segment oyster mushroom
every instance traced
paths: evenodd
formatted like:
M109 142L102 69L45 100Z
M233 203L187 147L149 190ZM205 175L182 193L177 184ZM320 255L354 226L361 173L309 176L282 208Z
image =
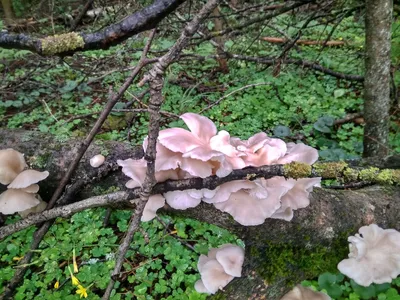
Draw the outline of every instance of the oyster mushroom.
M327 295L321 292L317 292L305 287L301 286L302 285L298 285L294 288L288 293L284 295L281 299L282 300L330 300L331 298Z
M8 186L9 189L21 189L29 187L31 185L43 180L49 176L49 172L47 171L42 172L34 170L26 170L18 174L18 175Z
M25 160L22 153L12 149L5 149L0 151L0 183L6 185L12 182L16 178L19 173L23 171L25 167L27 167Z
M36 199L35 194L25 192L21 190L15 189L9 189L1 194L0 195L0 212L6 215L13 214L16 212L21 212L36 206L40 204L40 200Z

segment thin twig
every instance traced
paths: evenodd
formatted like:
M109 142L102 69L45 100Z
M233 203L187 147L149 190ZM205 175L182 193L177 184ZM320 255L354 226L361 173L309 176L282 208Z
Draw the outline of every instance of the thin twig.
M233 91L222 97L216 101L209 105L205 108L199 111L199 114L201 114L205 111L217 105L223 100L236 93L245 89L252 87L263 85L269 85L272 83L268 82L263 82L265 83L260 83L250 84L242 87Z
M140 196L140 200L134 212L131 217L131 221L124 239L119 248L115 267L112 273L111 279L101 300L108 300L114 287L115 280L119 277L125 256L133 237L139 226L142 213L155 184L156 184L155 171L156 146L159 130L160 116L159 111L163 100L162 89L164 82L164 73L166 69L179 55L184 47L188 44L189 40L198 29L199 25L204 19L218 4L222 0L209 0L202 8L192 21L186 25L179 38L167 54L162 57L158 61L140 83L142 86L145 82L149 82L150 90L149 111L150 115L148 135L148 144L145 155L145 159L147 163L147 167L146 176L141 189Z
M75 31L77 27L94 1L95 0L88 0L85 4L83 8L82 9L79 14L73 22L72 26L71 27L71 31Z
M129 226L124 239L120 245L118 250L118 254L115 266L111 276L110 281L102 298L104 300L109 300L114 284L115 276L119 274L127 251L134 234L140 223L140 219L145 206L149 196L148 194L147 199L142 199L142 194L134 212L131 217ZM156 32L155 28L151 33L145 47L141 57L141 61L145 60ZM143 187L146 185L146 179L148 180L148 174L146 174L146 178ZM151 141L151 136L149 131L149 146ZM153 118L150 118L149 127L151 124ZM148 154L148 150L146 150L146 155ZM153 169L153 178L154 176L154 167ZM155 152L154 154L154 161L155 159ZM152 178L154 181L156 179Z
M76 155L54 193L49 202L46 209L53 208L59 198L60 197L75 171L82 157L93 140L98 131L101 127L114 106L129 87L144 66L143 62L141 60L136 67L120 88L118 92L110 95L109 100L100 115L90 132L77 151ZM0 300L5 299L9 299L14 290L22 279L25 273L27 268L24 267L14 274L14 276L9 283L0 297ZM31 250L37 249L41 241L53 223L50 221L42 225L35 233L31 246ZM25 265L29 263L34 252L29 251L20 262L21 265Z

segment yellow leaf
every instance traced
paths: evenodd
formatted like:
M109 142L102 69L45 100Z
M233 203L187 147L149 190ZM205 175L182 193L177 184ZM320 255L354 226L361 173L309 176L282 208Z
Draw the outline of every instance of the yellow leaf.
M78 266L76 262L76 260L75 247L73 250L73 265L74 273L78 273Z
M59 281L57 280L54 285L54 288L57 289L59 288Z

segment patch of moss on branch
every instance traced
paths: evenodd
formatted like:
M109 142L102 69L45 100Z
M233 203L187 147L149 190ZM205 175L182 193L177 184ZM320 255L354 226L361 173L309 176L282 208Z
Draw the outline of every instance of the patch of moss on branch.
M72 51L78 48L83 48L85 44L83 39L78 33L72 32L70 33L66 33L64 34L51 36L41 39L42 54L48 56L60 54L65 52Z
M348 166L348 164L342 161L338 161L340 162L331 162L317 163L313 165L313 168L316 174L316 176L326 178L336 178L341 177L344 171Z
M304 178L310 177L312 168L310 165L302 163L296 162L292 162L283 166L284 172L284 176L287 178L291 178L295 179Z

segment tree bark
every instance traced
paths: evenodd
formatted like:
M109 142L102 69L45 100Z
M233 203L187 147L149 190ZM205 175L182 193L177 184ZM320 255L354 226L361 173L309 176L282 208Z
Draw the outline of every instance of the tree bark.
M390 101L390 66L391 30L393 3L393 0L366 0L366 8L365 25L366 29L365 66L366 67L364 84L365 90L364 96L365 100L364 105L364 117L366 124L364 131L364 157L378 156L382 157L388 154L389 115Z
M15 18L14 13L12 8L12 4L11 0L1 0L1 2L3 9L5 17L5 24L7 25L11 24L11 23Z
M204 203L194 209L178 211L165 207L163 213L173 214L193 218L228 229L245 242L246 248L246 259L242 278L236 279L226 287L225 293L216 295L232 299L278 299L294 284L304 279L315 278L323 269L335 272L337 263L348 255L346 236L355 234L360 226L375 223L385 228L400 229L400 187L388 187L373 186L353 191L345 190L315 189L311 196L311 204L306 208L296 211L294 218L291 222L269 219L263 224L258 226L244 227L237 223L228 215L219 211L212 206ZM44 181L45 185L41 185L41 195L45 198L53 192L71 160L80 140L59 141L53 136L35 132L0 130L0 149L11 147L24 153L31 168L50 170L51 177ZM81 163L73 181L79 180L84 176L96 177L98 171L89 165L90 156L102 152L108 152L106 164L115 164L116 159L139 158L143 156L142 146L132 147L125 143L96 141L91 145ZM124 184L129 179L119 170L82 190L76 198L78 200L98 195L99 190L107 193L110 188L115 191L116 187L125 191ZM386 161L389 165L396 165L396 160ZM371 164L386 162L382 160Z

